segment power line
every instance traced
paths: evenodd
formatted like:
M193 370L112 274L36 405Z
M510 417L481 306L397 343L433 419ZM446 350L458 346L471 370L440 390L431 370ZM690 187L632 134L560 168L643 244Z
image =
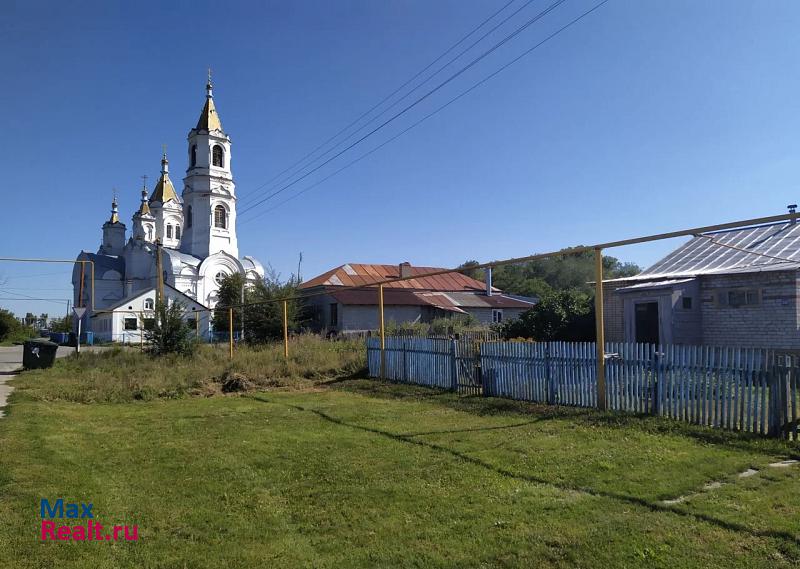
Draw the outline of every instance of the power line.
M516 0L510 0L445 51L425 67L360 116L299 160L254 190L256 191L269 185L275 180L311 156L362 120L366 116L386 102L451 52L504 10ZM296 175L305 168L332 151L338 146L384 114L451 64L501 26L529 5L536 0L527 0L522 6L509 15L453 58L385 109L343 140L337 143L330 149L281 181L282 183ZM258 195L243 200L242 207L247 202L252 202Z
M394 115L345 148L290 183L284 186L243 210L239 215L245 214L274 196L281 193L326 165L374 134L410 110L455 79L506 43L521 33L531 25L545 16L567 0L557 0L553 4L530 19L511 33L439 84Z
M488 81L544 44L606 4L610 0L603 0L569 22L489 75L474 84L462 92L409 126L391 137L376 147L358 157L332 173L288 198L246 220L239 223L246 224L277 208L316 187L339 173L374 153L437 114Z

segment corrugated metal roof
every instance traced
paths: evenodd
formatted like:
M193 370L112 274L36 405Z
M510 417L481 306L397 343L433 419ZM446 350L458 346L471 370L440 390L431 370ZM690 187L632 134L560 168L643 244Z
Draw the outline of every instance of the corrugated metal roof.
M635 276L616 280L622 281L695 276L706 274L748 273L753 272L800 269L800 223L780 223L749 228L710 233L695 237L641 273Z
M300 289L308 289L319 286L364 286L384 280L400 277L399 265L361 264L349 263L333 269L301 284ZM485 283L459 273L450 273L431 277L421 277L410 280L387 284L385 288L396 288L418 290L443 291L485 291ZM412 276L445 270L440 268L408 266Z
M616 292L637 291L657 289L670 287L678 284L682 284L690 282L694 280L693 278L688 278L684 279L674 279L660 280L653 282L645 282L623 287L616 289Z

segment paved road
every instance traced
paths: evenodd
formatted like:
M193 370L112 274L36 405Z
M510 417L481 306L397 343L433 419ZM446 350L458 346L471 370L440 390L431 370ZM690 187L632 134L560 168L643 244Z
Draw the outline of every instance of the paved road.
M3 408L6 406L7 399L13 389L13 387L5 383L14 377L15 372L22 368L22 346L13 346L11 347L0 347L0 419L4 416ZM74 347L59 346L57 353L57 357L64 357L74 352Z

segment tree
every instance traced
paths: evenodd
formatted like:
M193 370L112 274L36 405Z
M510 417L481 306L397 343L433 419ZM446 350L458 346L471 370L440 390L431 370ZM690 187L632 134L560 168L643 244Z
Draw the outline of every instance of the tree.
M517 319L508 321L499 327L500 333L507 339L522 338L533 339L537 341L591 341L595 340L594 321L594 315L592 311L590 296L578 290L565 290L551 293L544 297L532 308L525 312Z
M177 300L168 306L159 300L155 307L155 318L146 327L142 321L145 338L149 345L149 351L154 355L162 355L175 353L187 356L195 352L197 344L192 327L188 325L185 319L185 306Z
M573 253L565 249L561 255L512 265L499 266L493 269L493 285L508 293L543 298L553 292L573 289L592 295L594 286L590 283L595 280L594 255L592 251ZM612 256L603 256L604 278L620 278L637 274L641 269L633 263L624 263ZM484 270L471 268L478 264L476 261L468 261L461 265L467 275L480 280L484 280Z
M239 307L242 303L242 286L245 281L241 274L229 275L222 280L218 293L219 300L214 313L214 326L216 330L225 331L229 329L229 310L233 308L234 324L234 332L241 330L244 319L245 341L252 343L262 343L283 338L283 303L280 299L296 296L299 283L295 276L291 276L288 281L282 282L279 275L272 269L268 269L266 277L262 280L246 284L244 288L244 307ZM307 311L295 300L287 300L288 328L295 332L307 319Z
M4 341L15 333L21 326L16 317L9 311L4 309L0 309L0 341Z
M50 331L55 332L64 333L68 333L74 330L73 318L71 314L60 318L54 318L50 320L49 327Z

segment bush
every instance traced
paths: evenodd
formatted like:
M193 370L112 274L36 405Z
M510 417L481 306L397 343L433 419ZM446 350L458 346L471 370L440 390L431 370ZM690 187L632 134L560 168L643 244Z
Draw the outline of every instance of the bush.
M0 342L22 342L36 335L33 329L20 323L11 311L0 309Z
M501 325L498 330L505 339L524 338L539 341L594 341L595 337L594 322L594 316L591 306L590 296L575 289L550 293L531 309L525 312L517 319L509 321Z
M170 307L159 301L155 309L155 318L142 323L146 340L149 344L149 350L152 355L178 354L184 356L190 356L196 351L197 343L193 330L184 319L185 309L183 304L176 301Z

